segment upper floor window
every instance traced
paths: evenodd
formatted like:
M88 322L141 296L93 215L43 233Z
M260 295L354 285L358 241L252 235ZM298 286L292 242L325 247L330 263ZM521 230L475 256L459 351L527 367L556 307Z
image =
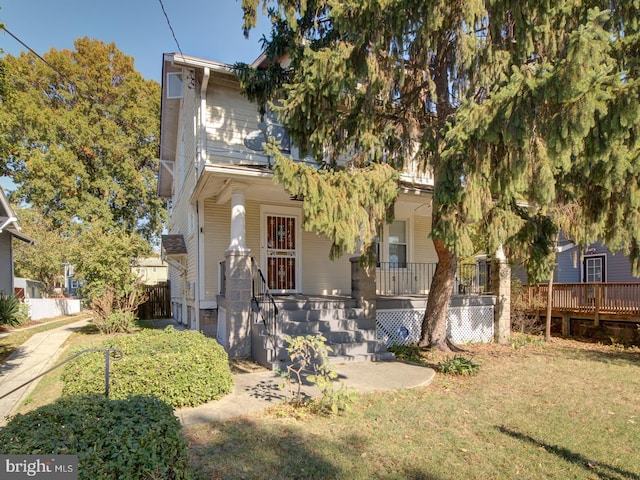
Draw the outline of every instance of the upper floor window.
M176 72L167 73L167 98L172 99L183 98L183 80L182 73Z

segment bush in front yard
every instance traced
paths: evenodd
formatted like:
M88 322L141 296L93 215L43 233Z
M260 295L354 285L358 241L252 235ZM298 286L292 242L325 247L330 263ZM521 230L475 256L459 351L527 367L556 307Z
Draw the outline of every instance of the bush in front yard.
M21 302L14 294L5 294L4 291L0 291L0 325L12 327L16 327L29 320L29 306Z
M169 479L188 479L192 477L189 465L187 445L181 434L180 425L169 405L153 397L138 396L123 400L109 400L99 395L64 397L55 402L27 413L14 416L5 427L0 428L0 454L25 454L78 455L78 479L94 480L158 478Z
M122 351L123 359L110 362L110 397L115 398L125 398L131 395L149 394L159 398L175 407L194 406L222 397L232 390L233 379L229 366L227 354L218 342L195 331L180 331L168 326L166 330L155 330L145 329L134 334L117 336L103 343L102 348L116 348ZM104 353L88 353L68 363L63 373L63 395L76 395L104 392Z

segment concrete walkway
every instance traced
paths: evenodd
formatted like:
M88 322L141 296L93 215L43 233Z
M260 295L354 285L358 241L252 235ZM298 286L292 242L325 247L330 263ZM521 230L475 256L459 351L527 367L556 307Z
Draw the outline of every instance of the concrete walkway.
M265 369L254 373L234 374L234 389L232 393L217 401L213 401L197 407L177 409L175 413L184 426L216 421L221 421L256 412L281 403L290 397L288 389L279 387L284 381L272 372ZM63 349L63 345L71 333L89 323L90 318L75 323L36 334L10 355L0 366L0 396L1 396L42 373L55 364ZM429 385L436 373L430 368L396 361L341 364L337 366L338 382L353 388L358 392L368 392L413 388ZM35 386L36 381L18 390L0 401L0 426L6 424L6 417L16 409ZM170 320L153 321L154 327L163 328L171 324L180 329L185 328ZM304 395L313 396L319 394L315 386L303 386Z
M177 409L175 413L184 427L216 421L222 421L260 411L283 402L290 397L287 387L281 388L283 380L272 372L266 370L255 373L238 374L234 376L235 387L232 393L218 400L197 407ZM369 362L340 364L336 366L338 376L337 383L354 389L358 393L404 389L426 386L433 380L435 373L432 368L396 361L387 362ZM303 391L306 395L313 396L318 395L316 387L304 386Z
M55 364L63 349L63 345L72 332L81 328L90 322L90 318L86 318L77 322L35 334L9 356L0 366L0 397L13 390L22 384L44 372ZM36 385L36 381L12 393L7 397L0 399L0 426L6 424L6 417L16 409Z

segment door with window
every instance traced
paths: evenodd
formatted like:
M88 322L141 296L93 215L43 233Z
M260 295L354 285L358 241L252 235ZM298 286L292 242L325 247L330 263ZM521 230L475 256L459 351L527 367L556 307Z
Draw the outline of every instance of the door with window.
M599 256L592 256L584 258L584 266L583 279L585 283L591 283L606 282L605 273L605 257L601 255Z
M299 255L298 220L296 216L266 214L265 219L266 261L266 273L268 288L275 293L296 293L298 286L298 259Z
M586 283L598 283L606 281L605 266L605 256L601 255L597 256L584 257L583 268L583 281ZM597 288L601 288L598 286L592 286L586 285L586 300L588 305L596 305Z

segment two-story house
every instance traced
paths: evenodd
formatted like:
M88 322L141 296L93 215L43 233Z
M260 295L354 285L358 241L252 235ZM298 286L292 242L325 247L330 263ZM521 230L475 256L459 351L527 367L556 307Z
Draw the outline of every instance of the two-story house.
M303 231L301 202L290 197L284 189L272 181L271 159L261 150L265 129L281 141L281 146L295 161L305 161L293 145L289 144L285 131L270 118L262 122L256 106L243 96L237 79L230 65L179 54L164 54L163 66L160 166L158 192L169 204L170 228L162 243L163 258L169 263L173 311L176 319L190 327L214 335L232 356L253 356L261 361L278 353L257 353L262 348L256 334L256 319L262 334L278 335L286 332L282 324L289 324L288 331L296 333L322 331L343 359L384 358L384 348L376 332L376 322L385 311L391 320L387 329L391 335L419 334L419 327L437 258L430 236L433 178L410 168L401 176L400 194L395 207L395 222L383 228L378 241L379 262L374 276L364 274L355 256L329 261L330 241L312 232ZM393 321L400 310L416 312L411 316L418 327L408 328ZM264 316L269 307L278 318L277 327ZM349 339L351 346L337 346L339 337ZM384 304L382 296L395 298L397 302ZM264 301L265 289L270 292L269 300ZM301 320L315 322L302 327ZM398 295L404 296L404 303L398 303Z

